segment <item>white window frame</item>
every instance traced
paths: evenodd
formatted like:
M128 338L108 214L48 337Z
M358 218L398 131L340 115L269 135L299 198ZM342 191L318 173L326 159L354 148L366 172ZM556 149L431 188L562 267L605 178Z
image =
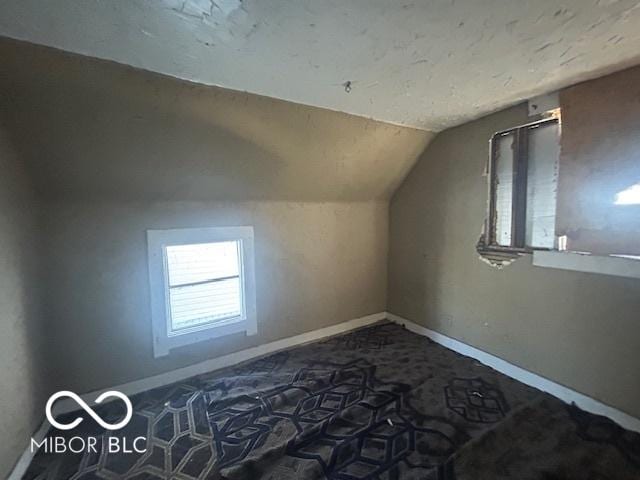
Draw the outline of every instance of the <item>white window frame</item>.
M254 232L252 226L234 226L228 227L193 228L162 230L147 230L148 260L154 357L167 356L172 349L231 334L245 332L247 336L257 334L257 326L254 257ZM171 332L169 325L170 317L166 247L171 246L223 242L226 241L238 241L240 246L240 275L243 303L240 315L217 323L200 325L178 332Z

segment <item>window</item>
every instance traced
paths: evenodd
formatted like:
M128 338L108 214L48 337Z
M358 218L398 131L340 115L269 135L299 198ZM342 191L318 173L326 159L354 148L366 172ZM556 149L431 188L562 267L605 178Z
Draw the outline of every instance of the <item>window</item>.
M527 252L539 249L555 249L556 200L558 173L560 123L556 117L537 122L496 133L491 140L491 152L489 174L489 207L488 220L482 247L486 250L501 250L521 252Z
M253 254L253 227L223 227L216 228L162 230L151 230L147 231L151 298L151 305L154 341L154 353L156 357L168 354L170 349L208 339L239 332L245 332L249 335L257 333L256 321Z

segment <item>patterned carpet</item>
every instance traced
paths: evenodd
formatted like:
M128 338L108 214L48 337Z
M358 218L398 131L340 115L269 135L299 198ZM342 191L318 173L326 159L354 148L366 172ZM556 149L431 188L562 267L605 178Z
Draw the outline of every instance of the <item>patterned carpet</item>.
M603 417L594 416L529 387L394 324L381 324L194 378L132 397L134 416L123 430L108 432L86 419L72 433L53 431L49 435L91 435L100 437L98 453L70 454L37 454L24 479L33 479L258 479L389 479L476 480L492 479L599 480L640 480L640 434L629 432ZM107 453L108 435L130 438L147 436L147 453ZM115 421L123 417L119 401L95 409L101 417Z

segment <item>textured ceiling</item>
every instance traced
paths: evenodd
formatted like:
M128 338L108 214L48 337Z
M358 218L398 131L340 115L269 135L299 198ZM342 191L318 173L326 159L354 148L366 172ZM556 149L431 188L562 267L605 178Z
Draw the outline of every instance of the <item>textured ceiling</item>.
M636 0L413 0L46 0L0 0L0 35L114 61L200 83L226 87L429 130L442 130L514 102L640 62L640 1Z

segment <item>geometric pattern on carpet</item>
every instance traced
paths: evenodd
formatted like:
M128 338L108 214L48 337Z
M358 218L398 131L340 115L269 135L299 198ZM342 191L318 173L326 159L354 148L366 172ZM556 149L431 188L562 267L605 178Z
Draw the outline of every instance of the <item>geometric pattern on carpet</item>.
M510 459L527 460L528 447L512 457L499 456L501 449L517 448L486 436L510 419L509 428L525 428L512 413L527 408L545 418L552 414L534 406L549 396L394 324L384 323L271 355L132 396L134 414L130 423L120 431L107 431L88 417L73 431L50 430L49 436L97 436L99 452L55 454L38 451L24 478L42 480L132 479L137 480L168 479L276 479L291 480L301 478L354 479L448 479L501 478L496 470L483 477L479 471L462 463L468 459L471 466L498 454L487 469L499 464L504 471L523 470L520 463L509 466ZM606 432L593 426L594 419L583 411L572 424L560 417L564 431L579 431L581 436L572 433L564 443L579 452L606 447L607 471L622 472L638 459L638 438L611 422ZM143 453L109 453L104 447L110 435L131 438L146 436L147 450ZM105 421L117 422L123 415L121 401L92 407ZM468 450L477 439L485 439L480 458ZM527 436L539 443L546 433L543 428ZM73 412L67 421L83 413Z
M452 410L470 422L483 423L494 423L502 419L509 410L507 403L499 389L487 383L481 378L468 379L454 378L445 389L445 394L447 406Z

